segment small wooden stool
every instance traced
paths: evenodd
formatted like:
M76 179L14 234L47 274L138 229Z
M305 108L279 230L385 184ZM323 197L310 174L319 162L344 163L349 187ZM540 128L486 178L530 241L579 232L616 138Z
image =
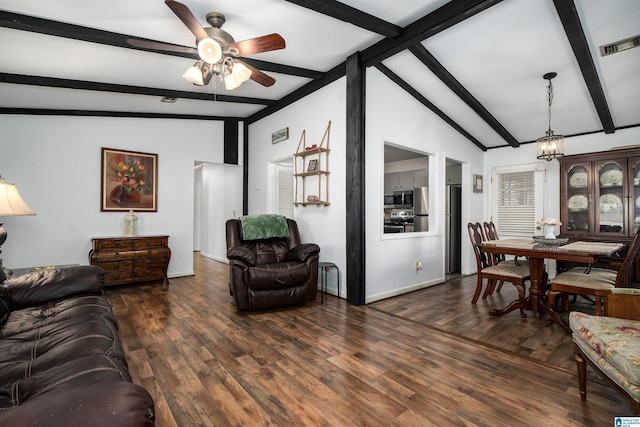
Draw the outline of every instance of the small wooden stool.
M320 276L322 296L321 302L324 303L324 295L327 291L327 269L335 268L337 273L338 297L339 299L340 295L340 275L339 270L336 264L331 262L318 262L318 267L320 270Z

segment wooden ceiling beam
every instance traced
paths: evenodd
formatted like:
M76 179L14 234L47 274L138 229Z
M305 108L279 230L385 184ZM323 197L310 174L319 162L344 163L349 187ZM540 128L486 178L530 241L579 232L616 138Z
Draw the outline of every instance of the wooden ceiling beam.
M316 12L351 24L386 37L393 38L399 36L402 30L400 27L355 8L334 0L286 0L286 1Z
M0 83L5 83L73 89L140 95L177 98L210 101L214 101L214 96L210 93L195 92L183 91L159 88L145 87L99 82L66 79L42 76L25 75L8 73L0 73ZM215 101L220 102L231 102L247 104L266 105L274 105L276 101L267 99L243 97L223 95L215 95Z
M616 132L612 117L597 71L595 64L593 59L573 0L554 0L555 7L582 73L585 82L599 117L605 133L608 134Z
M24 31L77 40L124 48L198 60L198 55L185 52L163 51L152 49L147 49L130 45L126 40L135 39L165 44L171 44L163 42L136 37L129 35L112 32L46 19L0 10L0 27L9 28ZM302 68L243 58L243 60L251 65L258 64L258 69L307 78L317 78L324 75L320 72ZM181 47L185 46L173 45Z
M464 102L471 108L509 144L513 147L518 147L520 144L516 138L510 134L486 108L450 73L444 67L422 44L418 44L408 49Z
M503 0L453 0L405 27L401 35L393 39L385 39L364 50L362 54L363 63L367 66L373 66L392 56L421 42L426 39L463 21L501 2Z
M485 146L452 119L445 113L432 103L425 97L388 68L381 63L374 66L391 80L403 89L444 121L483 151L487 151L487 147Z

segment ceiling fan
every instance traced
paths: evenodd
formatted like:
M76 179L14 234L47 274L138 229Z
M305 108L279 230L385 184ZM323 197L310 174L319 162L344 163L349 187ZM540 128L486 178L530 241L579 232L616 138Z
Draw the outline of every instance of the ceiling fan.
M167 5L196 37L197 48L193 48L145 40L131 39L126 40L132 46L148 49L198 54L200 58L194 65L188 68L183 77L197 85L207 85L214 75L223 81L226 89L230 90L240 86L244 81L251 79L267 88L275 83L275 79L252 66L242 61L238 57L286 48L285 40L277 33L236 42L230 34L220 28L226 20L222 13L209 13L205 18L211 26L204 28L186 5L174 0L164 0Z

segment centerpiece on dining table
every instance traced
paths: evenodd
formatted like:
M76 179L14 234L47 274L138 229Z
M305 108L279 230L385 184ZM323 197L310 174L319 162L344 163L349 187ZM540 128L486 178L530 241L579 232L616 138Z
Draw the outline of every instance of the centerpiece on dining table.
M543 218L537 221L536 224L538 229L543 228L544 232L544 236L534 236L534 241L547 245L561 245L568 242L569 238L557 238L554 232L556 227L562 225L561 221L557 219L553 218Z

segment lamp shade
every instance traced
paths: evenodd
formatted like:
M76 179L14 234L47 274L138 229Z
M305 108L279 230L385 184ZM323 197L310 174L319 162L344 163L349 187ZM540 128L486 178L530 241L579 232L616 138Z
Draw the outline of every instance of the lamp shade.
M201 59L206 62L210 64L214 64L219 62L222 58L222 48L218 42L211 38L204 38L198 42L198 52Z
M191 82L197 85L204 85L202 69L198 66L197 62L196 64L188 68L182 77Z
M247 80L251 77L252 73L252 71L242 63L238 62L234 62L232 69L232 73L238 81L243 82Z
M564 137L560 135L553 135L553 132L550 132L551 134L541 138L537 139L537 159L543 159L549 161L553 160L555 158L564 156Z
M16 188L15 184L7 182L0 176L0 217L6 216L36 215L35 214L22 199Z

